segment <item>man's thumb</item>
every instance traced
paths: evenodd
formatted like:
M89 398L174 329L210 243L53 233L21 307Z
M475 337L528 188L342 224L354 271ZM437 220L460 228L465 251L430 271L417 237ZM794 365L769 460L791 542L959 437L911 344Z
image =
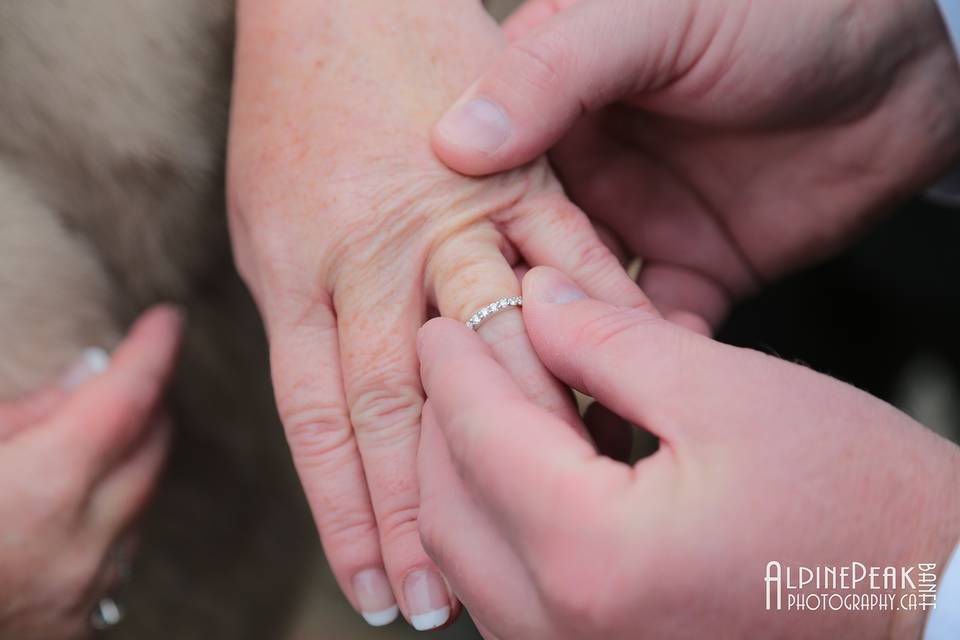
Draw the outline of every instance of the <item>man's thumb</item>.
M560 272L540 266L527 274L523 282L523 314L529 337L543 364L562 381L596 398L616 414L635 424L642 425L660 436L668 435L656 433L660 422L650 412L663 410L666 404L678 399L689 404L691 392L715 386L719 355L716 342L664 320L652 307L631 308L619 307L588 298Z
M678 76L684 66L685 37L693 16L692 1L640 2L633 0L584 0L553 16L540 26L511 44L493 63L488 72L472 85L435 127L432 136L433 147L440 159L453 169L469 175L482 175L510 169L532 160L554 145L585 111L595 110L626 96L639 95L665 85Z

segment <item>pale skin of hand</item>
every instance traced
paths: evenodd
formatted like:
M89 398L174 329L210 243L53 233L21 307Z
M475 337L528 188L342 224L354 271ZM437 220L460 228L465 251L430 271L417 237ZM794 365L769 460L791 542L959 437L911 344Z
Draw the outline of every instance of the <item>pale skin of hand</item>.
M516 167L557 144L550 157L571 197L595 220L608 226L645 265L639 282L659 309L702 329L720 322L732 302L785 271L831 253L886 208L930 182L957 157L960 140L960 71L933 0L819 0L785 3L778 0L703 1L599 0L529 0L507 23L512 42L434 130L433 144L438 156L452 168L475 176ZM481 113L484 126L456 114Z
M503 34L475 0L349 0L245 1L238 3L238 41L229 162L230 223L238 267L255 296L267 326L278 409L333 572L351 603L372 624L385 624L399 610L417 627L439 626L454 616L457 604L421 546L417 532L419 492L415 471L422 400L414 336L432 308L461 322L483 305L520 292L515 267L544 264L563 269L594 295L629 305L648 304L578 209L567 200L544 160L490 179L469 179L442 166L431 152L428 136L431 125L505 44ZM479 331L533 400L574 425L578 419L567 392L540 365L526 337L518 312L491 318Z
M144 315L114 354L107 369L73 388L49 387L22 401L0 404L0 523L0 640L71 640L92 635L89 617L96 603L116 585L118 579L115 553L130 554L136 543L135 524L153 492L167 453L170 431L159 405L179 347L181 321L178 313L170 308L157 308Z
M812 567L849 565L853 561L881 567L933 562L940 573L960 535L960 450L887 404L835 379L758 352L720 344L647 311L618 307L590 299L565 277L551 269L534 269L523 280L524 318L533 346L551 372L659 438L660 450L631 467L601 456L566 424L530 402L480 339L445 319L431 320L420 333L419 350L426 396L419 462L422 493L420 524L424 544L488 639L659 638L669 639L828 638L918 639L925 612L838 611L819 614L764 610L764 578L769 561Z

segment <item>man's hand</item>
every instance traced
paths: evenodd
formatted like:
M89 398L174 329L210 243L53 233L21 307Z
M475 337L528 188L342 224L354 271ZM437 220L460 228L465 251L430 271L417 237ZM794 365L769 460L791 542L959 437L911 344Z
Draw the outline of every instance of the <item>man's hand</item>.
M281 418L334 574L353 605L372 625L390 623L399 609L417 629L445 625L457 613L446 584L421 547L416 524L419 502L416 465L422 399L415 343L416 332L432 310L462 322L482 306L520 292L514 269L524 264L560 267L596 296L640 306L647 303L580 210L568 201L545 161L488 180L458 176L436 160L428 145L429 127L505 43L499 29L476 0L286 0L279 2L246 1L239 4L239 37L230 149L230 223L238 266L258 302L268 329L275 391ZM542 368L527 339L520 314L514 309L489 320L479 331L530 397L573 424L578 419L567 392Z
M596 220L610 227L644 262L641 284L665 314L692 313L715 326L735 299L756 288L763 281L834 250L879 211L933 179L960 150L960 72L933 0L884 0L868 3L851 0L778 1L530 0L507 25L514 40L435 128L432 142L439 157L451 167L474 176L517 167L559 142L551 158L570 195Z
M477 337L449 320L433 320L421 331L419 347L426 400L420 451L421 533L426 547L488 638L527 640L569 638L737 638L918 638L923 613L876 611L797 612L764 610L764 579L767 562L813 567L825 565L909 566L919 562L937 563L938 573L960 535L960 451L887 404L831 378L760 353L723 345L641 310L616 307L590 299L557 271L536 268L524 278L524 319L537 353L553 373L659 438L660 450L631 467L601 456L567 424L532 404Z

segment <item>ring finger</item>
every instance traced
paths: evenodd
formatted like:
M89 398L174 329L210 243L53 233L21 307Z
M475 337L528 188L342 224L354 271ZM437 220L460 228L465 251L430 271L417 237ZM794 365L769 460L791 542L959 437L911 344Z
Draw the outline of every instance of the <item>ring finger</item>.
M418 533L419 488L416 471L422 401L415 337L425 317L425 299L415 283L418 277L402 269L370 265L367 269L352 270L338 286L335 301L338 316L343 377L347 402L379 533L381 551L389 580L404 615L417 630L426 630L443 626L455 616L457 605L444 580L423 549Z
M514 268L504 256L501 246L505 241L493 225L488 223L477 227L447 242L434 252L427 274L428 280L434 283L435 303L441 314L465 322L476 312L492 302L520 295L520 286ZM516 308L507 308L493 316L486 318L478 328L478 332L490 346L496 358L512 375L527 396L542 407L551 411L582 431L579 419L568 390L552 376L540 362L527 337L521 315Z
M393 622L398 610L384 571L375 516L371 505L361 458L349 417L340 370L340 353L337 320L328 300L324 300L303 320L291 326L274 326L271 335L271 360L276 398L293 458L319 531L329 565L340 587L356 610L372 625L380 626Z

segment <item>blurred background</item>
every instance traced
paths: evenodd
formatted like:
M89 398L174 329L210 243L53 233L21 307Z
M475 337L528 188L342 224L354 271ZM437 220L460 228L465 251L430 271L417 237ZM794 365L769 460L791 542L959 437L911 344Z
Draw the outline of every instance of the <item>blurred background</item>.
M720 340L780 355L846 381L895 404L927 426L956 441L960 435L960 290L956 284L960 269L960 253L953 242L960 230L960 210L941 207L919 198L905 206L835 259L770 286L760 296L739 306L719 333Z

